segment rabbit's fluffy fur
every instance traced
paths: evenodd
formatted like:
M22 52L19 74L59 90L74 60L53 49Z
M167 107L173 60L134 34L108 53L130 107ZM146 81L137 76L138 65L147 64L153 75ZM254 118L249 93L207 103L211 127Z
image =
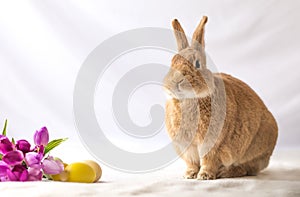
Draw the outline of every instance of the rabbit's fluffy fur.
M204 44L204 28L208 17L204 16L194 33L192 42L190 47L183 30L176 18L172 23L177 43L179 53L173 57L170 71L166 76L164 80L164 89L171 98L166 102L166 125L168 133L173 142L176 151L186 163L187 167L185 174L185 178L195 178L204 180L209 179L237 177L248 175L255 175L260 171L268 166L269 160L277 140L278 130L276 122L274 118L258 95L245 83L229 75L221 73L212 73L206 66L206 58Z

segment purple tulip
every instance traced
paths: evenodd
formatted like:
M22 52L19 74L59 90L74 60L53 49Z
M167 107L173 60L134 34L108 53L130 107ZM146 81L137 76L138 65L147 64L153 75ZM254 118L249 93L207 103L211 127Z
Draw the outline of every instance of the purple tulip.
M10 168L5 162L1 161L0 162L0 178L5 177L7 174L7 170L11 169Z
M0 134L0 154L1 158L0 163L0 182L7 181L41 181L44 173L49 175L60 174L64 169L63 163L59 160L49 156L46 158L44 158L45 149L49 142L49 134L47 129L48 128L44 127L34 133L34 142L35 146L31 148L31 144L27 140L23 139L16 141L16 144L13 139L12 141L6 136ZM53 144L52 148L56 146L65 139L58 139L57 144Z
M7 170L7 175L9 180L12 181L27 181L28 179L28 172L25 166L21 165L18 165L14 166L12 170Z
M56 160L52 157L49 157L45 159L44 160L42 164L42 167L45 174L51 174L49 175L59 174L64 170L64 166L62 162L58 160Z
M9 181L8 177L6 176L2 176L4 177L0 177L0 182L5 182Z
M14 147L14 146L10 140L5 136L1 135L0 138L0 153L2 154L6 154L8 152L13 151Z
M30 147L31 147L30 143L26 140L18 140L16 144L16 148L24 153L24 154L30 151Z
M2 159L6 164L13 166L20 164L21 164L24 158L24 156L22 152L18 150L14 151L11 151L5 154Z
M29 167L32 169L34 168L36 170L42 170L42 164L40 163L38 164L34 164Z
M42 172L40 166L36 166L38 167L30 167L28 170L28 181L38 181L42 180Z
M41 161L43 158L43 154L34 152L28 152L27 154L26 152L25 159L26 164L30 167L33 167L35 165L41 165Z
M48 131L46 127L41 128L39 131L37 131L35 132L34 137L34 141L35 145L39 146L41 145L46 146L48 144L49 140L49 135Z

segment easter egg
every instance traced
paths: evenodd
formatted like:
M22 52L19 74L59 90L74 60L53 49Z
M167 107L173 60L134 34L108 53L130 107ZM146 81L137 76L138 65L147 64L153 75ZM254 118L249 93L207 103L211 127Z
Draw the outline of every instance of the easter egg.
M99 164L96 162L92 160L84 160L86 161L82 161L87 164L93 168L96 174L96 178L95 178L94 182L96 182L101 178L102 174L102 170Z
M67 166L66 165L65 172L67 173L67 177L66 181L69 182L75 182L88 183L92 183L95 181L96 177L96 173L94 169L89 165L83 162L74 162L76 163L72 163Z

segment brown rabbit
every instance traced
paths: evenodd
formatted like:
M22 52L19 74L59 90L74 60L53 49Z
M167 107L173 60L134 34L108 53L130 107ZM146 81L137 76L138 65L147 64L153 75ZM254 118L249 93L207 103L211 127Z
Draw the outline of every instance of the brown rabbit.
M221 73L213 73L206 68L206 56L204 48L204 27L207 21L207 17L205 15L194 32L191 46L189 46L186 36L179 22L175 19L172 23L174 30L179 53L173 57L171 68L164 80L164 89L171 98L166 102L166 125L169 135L172 140L176 151L186 163L187 167L185 178L195 178L205 180L210 179L236 177L248 175L255 175L260 171L268 166L269 160L277 140L278 132L278 128L274 118L257 94L245 83L229 75Z

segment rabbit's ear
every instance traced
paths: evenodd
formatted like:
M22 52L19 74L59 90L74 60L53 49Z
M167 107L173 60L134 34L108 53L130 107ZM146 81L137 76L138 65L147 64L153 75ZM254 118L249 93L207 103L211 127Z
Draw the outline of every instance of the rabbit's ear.
M177 19L174 19L172 22L172 24L173 28L177 43L178 51L180 51L188 47L189 45L185 34L184 31L179 22Z
M200 58L201 66L202 68L206 68L206 59L205 48L204 31L204 27L207 22L208 18L207 16L203 16L203 17L196 29L193 35L192 42L192 48L196 49L196 50L200 51L201 59Z
M196 49L203 48L203 50L205 46L204 35L204 27L207 22L208 18L207 16L203 16L203 17L199 24L194 32L192 40L192 47Z

